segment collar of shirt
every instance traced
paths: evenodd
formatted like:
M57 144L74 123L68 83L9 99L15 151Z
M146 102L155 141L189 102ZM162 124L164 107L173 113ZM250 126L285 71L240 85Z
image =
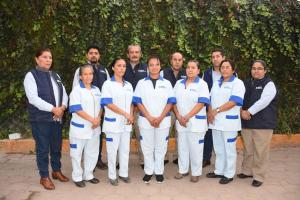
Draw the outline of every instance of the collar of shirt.
M79 82L81 88L85 88L85 86L81 80ZM94 89L96 87L93 85L91 85L91 88Z
M149 74L145 79L146 80L150 80L151 79ZM163 81L163 77L161 76L160 75L158 79Z
M194 80L193 83L198 83L200 81L200 77L197 76ZM183 80L179 83L186 84L187 78L185 79L181 79Z
M218 80L219 84L219 86L220 88L224 80L223 76ZM229 82L231 82L236 78L233 74L228 81Z

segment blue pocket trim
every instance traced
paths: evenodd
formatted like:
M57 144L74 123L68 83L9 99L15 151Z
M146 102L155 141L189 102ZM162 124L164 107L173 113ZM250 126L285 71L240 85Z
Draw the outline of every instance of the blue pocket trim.
M207 118L206 115L195 115L195 118L198 119L206 119Z
M235 142L237 138L236 136L235 138L231 138L227 139L227 142L230 143Z
M204 142L204 139L200 139L198 143L201 144L205 143Z
M143 138L140 134L139 139L140 141L144 139Z
M165 115L167 116L171 116L171 112L169 112Z
M165 140L169 141L167 140L169 140L169 136L167 136Z
M132 103L136 105L137 104L142 104L142 99L139 97L133 96L132 102L134 102Z
M106 141L109 142L113 142L113 138L106 138Z
M239 118L238 115L226 115L226 119L238 119Z
M169 97L167 101L167 104L176 104L177 102L175 97Z
M111 118L105 117L104 120L107 121L112 122L116 122L116 118Z
M84 128L84 124L79 124L73 121L71 121L71 124L76 127L80 128Z
M77 144L70 144L70 148L77 149Z

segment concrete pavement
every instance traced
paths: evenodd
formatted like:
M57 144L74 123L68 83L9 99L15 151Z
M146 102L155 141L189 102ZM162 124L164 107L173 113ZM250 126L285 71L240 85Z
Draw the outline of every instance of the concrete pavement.
M180 180L173 179L178 167L172 163L165 165L165 182L162 184L157 184L154 177L151 183L147 185L142 182L143 172L138 163L136 154L131 154L130 161L130 169L129 173L132 181L128 184L122 182L116 187L109 185L107 177L107 170L96 170L95 176L100 179L100 183L95 185L88 183L85 188L78 188L71 182L65 183L61 183L55 180L54 183L57 188L53 191L46 191L39 183L39 177L35 160L35 155L17 154L10 154L0 153L0 200L82 200L123 200L161 200L186 200L190 199L209 200L257 200L300 200L300 147L289 147L285 148L277 148L271 150L269 167L270 169L265 183L259 188L255 188L251 186L251 179L240 179L235 176L234 181L225 186L218 183L218 179L209 179L205 177L206 173L213 170L213 165L204 168L203 175L198 183L191 183L188 176ZM64 154L62 161L63 166L62 171L69 177L71 177L71 162L68 154ZM239 172L242 158L242 151L238 151L238 155L237 172Z

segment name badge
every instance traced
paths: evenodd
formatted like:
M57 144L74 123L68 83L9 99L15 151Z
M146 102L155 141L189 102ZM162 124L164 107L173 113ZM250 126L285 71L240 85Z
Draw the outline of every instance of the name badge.
M182 74L181 79L186 79L188 77L183 75Z
M144 70L140 70L142 69L138 70L138 72L147 72Z
M229 86L224 86L224 89L231 89L231 87Z
M190 89L190 91L197 92L197 90L195 89Z
M100 72L106 74L106 72L102 70L100 70Z
M256 89L261 89L259 90L263 89L262 86L257 86Z
M166 87L162 85L157 87L160 88L165 89Z

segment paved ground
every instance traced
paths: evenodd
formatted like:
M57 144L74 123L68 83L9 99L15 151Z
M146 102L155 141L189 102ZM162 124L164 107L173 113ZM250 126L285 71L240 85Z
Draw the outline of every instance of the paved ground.
M39 178L34 155L12 154L8 154L0 153L0 200L75 200L101 200L120 200L124 199L129 200L152 200L178 200L194 199L213 200L233 200L237 199L242 200L300 200L300 147L284 148L272 149L271 153L270 170L264 185L259 188L255 188L251 186L251 179L243 180L235 178L233 182L227 185L220 185L216 179L209 179L203 176L198 183L191 183L188 176L182 180L175 180L173 177L177 171L177 166L171 163L166 165L165 174L166 181L162 184L157 184L154 180L148 185L144 184L141 180L143 172L137 163L137 156L132 153L130 163L130 176L133 181L129 184L122 183L117 187L112 186L108 183L107 176L107 171L97 170L94 175L102 181L96 185L89 184L84 188L78 188L71 182L67 183L53 182L56 186L56 190L52 191L45 191L39 184ZM63 157L63 172L70 177L71 167L69 156L66 153ZM238 161L238 173L240 168L242 152L239 152ZM213 165L204 169L204 174L213 169Z

